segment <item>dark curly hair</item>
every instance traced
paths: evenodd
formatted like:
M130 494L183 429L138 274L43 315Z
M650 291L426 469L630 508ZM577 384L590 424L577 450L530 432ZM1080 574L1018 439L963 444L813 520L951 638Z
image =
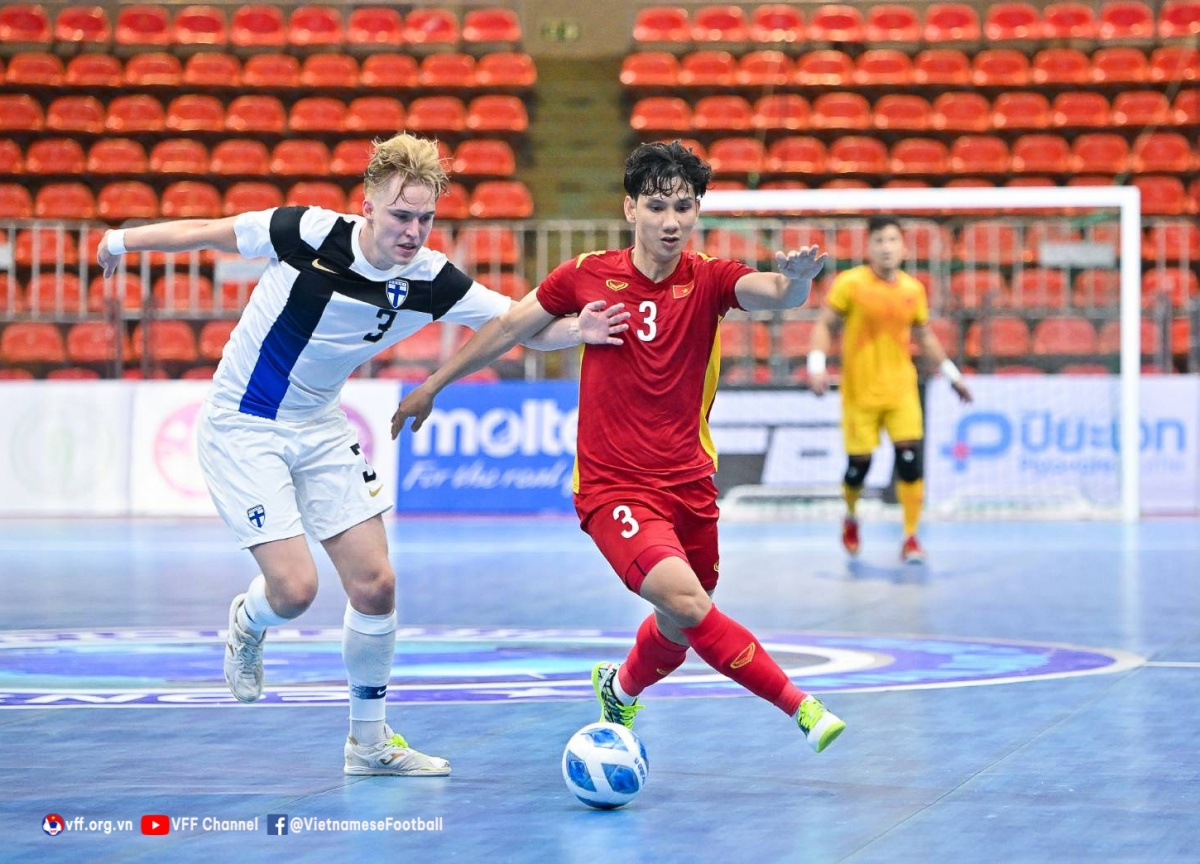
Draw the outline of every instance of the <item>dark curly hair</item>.
M628 195L636 200L641 195L669 195L680 180L689 187L697 199L704 195L712 175L712 168L691 150L677 140L669 143L659 142L639 145L627 158L625 164L624 188Z

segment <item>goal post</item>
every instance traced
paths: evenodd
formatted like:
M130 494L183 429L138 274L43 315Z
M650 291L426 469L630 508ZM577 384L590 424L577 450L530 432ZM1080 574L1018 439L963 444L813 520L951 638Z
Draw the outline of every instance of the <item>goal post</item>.
M1117 211L1118 220L1119 320L1119 384L1118 439L1120 485L1119 510L1121 519L1129 523L1139 519L1139 379L1141 368L1141 219L1139 190L1132 186L942 188L713 190L703 197L701 217L742 217L775 218L795 222L838 214L853 214L864 217L879 213L924 218L1003 213L1019 218L1022 210L1031 215L1038 211Z

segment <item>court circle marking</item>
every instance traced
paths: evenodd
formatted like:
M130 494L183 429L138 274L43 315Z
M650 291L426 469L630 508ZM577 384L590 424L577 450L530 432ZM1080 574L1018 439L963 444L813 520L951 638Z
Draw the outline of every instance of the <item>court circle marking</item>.
M61 631L0 631L0 708L169 707L225 707L238 705L222 678L223 631L187 628L134 628ZM1126 651L1041 642L976 638L810 632L765 634L759 640L799 686L817 693L889 691L987 685L1115 673L1142 666L1144 658ZM436 704L583 700L593 698L589 670L599 659L621 660L633 640L632 633L581 629L400 627L395 661L388 701L409 704ZM327 705L346 702L340 628L283 627L270 631L264 657L268 685L258 706ZM690 661L648 693L654 698L745 697L745 690L690 656Z

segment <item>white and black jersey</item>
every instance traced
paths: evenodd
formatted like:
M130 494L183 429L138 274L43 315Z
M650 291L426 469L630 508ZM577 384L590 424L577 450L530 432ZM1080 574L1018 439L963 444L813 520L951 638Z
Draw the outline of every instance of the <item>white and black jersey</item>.
M381 271L368 263L359 244L364 218L311 207L293 206L243 214L234 221L239 252L244 256L271 258L234 330L215 375L211 400L216 404L268 419L302 419L329 409L352 372L365 361L435 320L447 320L476 329L511 308L511 300L478 284L450 263L444 254L422 247L408 264Z

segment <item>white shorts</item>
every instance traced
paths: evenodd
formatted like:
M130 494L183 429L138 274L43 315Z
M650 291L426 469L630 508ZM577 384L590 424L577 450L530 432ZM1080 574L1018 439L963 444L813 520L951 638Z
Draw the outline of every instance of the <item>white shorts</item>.
M205 403L197 420L197 448L200 467L218 512L236 536L242 549L306 533L321 542L392 508L394 503L384 490L384 483L371 469L344 414L339 408L317 418L294 422L266 419Z

